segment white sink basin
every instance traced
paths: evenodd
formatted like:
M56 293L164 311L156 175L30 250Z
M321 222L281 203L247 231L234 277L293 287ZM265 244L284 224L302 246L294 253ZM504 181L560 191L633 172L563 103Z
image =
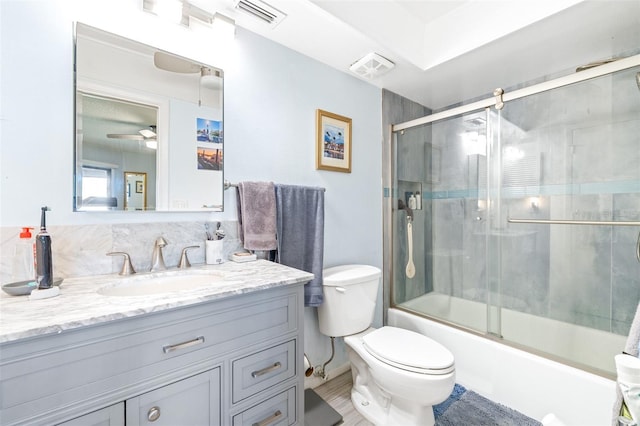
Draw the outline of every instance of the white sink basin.
M124 297L153 295L158 294L179 292L211 286L224 280L223 276L207 273L209 274L192 274L157 276L136 276L119 280L117 283L100 288L97 293L106 296L119 296Z

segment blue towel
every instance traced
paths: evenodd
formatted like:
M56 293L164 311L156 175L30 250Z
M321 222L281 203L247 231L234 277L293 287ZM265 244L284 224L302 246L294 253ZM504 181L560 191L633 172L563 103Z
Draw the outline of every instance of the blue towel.
M305 306L317 307L323 303L322 273L323 267L324 235L324 188L275 184L276 198L276 226L278 258L279 263L315 274L313 279L305 285L304 292Z

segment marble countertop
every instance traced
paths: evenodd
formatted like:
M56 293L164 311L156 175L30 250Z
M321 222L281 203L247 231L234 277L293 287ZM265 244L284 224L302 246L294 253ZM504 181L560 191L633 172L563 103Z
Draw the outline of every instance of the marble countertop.
M69 278L64 280L60 288L60 295L49 299L30 300L28 296L10 296L3 293L0 297L0 344L31 337L60 332L117 319L125 318L214 300L247 293L308 282L313 278L313 274L264 260L243 263L227 262L220 265L195 265L186 270L173 270L156 273L139 273L125 278L116 274ZM184 274L207 275L212 276L212 283L201 287L174 292L136 296L106 296L97 291L126 282L131 285L153 278L169 275L179 276Z

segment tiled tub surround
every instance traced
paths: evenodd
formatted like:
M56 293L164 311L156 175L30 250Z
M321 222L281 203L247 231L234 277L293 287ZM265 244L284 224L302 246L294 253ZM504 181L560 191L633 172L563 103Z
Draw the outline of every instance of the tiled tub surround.
M258 291L298 284L313 279L312 274L263 260L241 263L229 262L219 265L204 265L194 266L184 273L211 273L213 282L210 286L174 293L125 297L100 295L97 290L116 283L124 278L116 274L89 276L67 279L62 283L60 295L54 298L31 301L25 296L8 296L0 298L0 310L2 314L0 325L0 342L7 342L64 331L106 322L112 320L126 318ZM145 273L134 276L136 280L152 279L162 273ZM225 279L221 281L214 280L221 275Z
M216 222L195 221L197 222L175 222L47 226L52 239L53 265L54 276L65 278L81 276L117 273L121 269L123 260L121 256L106 256L108 252L121 251L129 254L134 268L138 273L150 270L153 249L156 239L161 236L168 240L168 245L162 249L166 266L171 269L178 264L182 249L187 246L200 245L198 249L188 250L188 258L193 265L205 263L204 250L206 235L206 223L212 231L216 229ZM18 241L21 227L0 227L0 283L4 284L12 281L12 262L15 245ZM221 221L221 227L225 232L224 245L225 259L232 252L242 249L237 230L237 221ZM22 226L36 226L31 223L26 223ZM34 237L38 231L37 227L33 232Z

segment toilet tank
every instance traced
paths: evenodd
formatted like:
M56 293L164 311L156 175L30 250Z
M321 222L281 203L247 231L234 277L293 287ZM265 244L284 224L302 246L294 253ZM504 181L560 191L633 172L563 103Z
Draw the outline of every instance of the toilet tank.
M324 335L336 337L356 334L370 327L373 319L381 276L381 270L375 267L366 265L342 265L323 270L323 279L324 303L318 307L319 329Z

